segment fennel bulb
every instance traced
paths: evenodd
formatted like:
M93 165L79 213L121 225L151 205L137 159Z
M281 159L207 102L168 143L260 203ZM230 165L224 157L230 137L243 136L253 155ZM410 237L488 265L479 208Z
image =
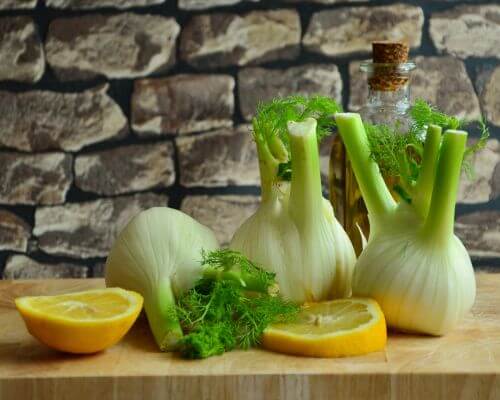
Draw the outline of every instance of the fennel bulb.
M380 305L390 326L402 330L437 335L443 335L452 329L472 307L475 297L475 276L470 258L460 239L453 234L456 195L466 144L467 132L449 129L442 136L440 126L429 125L424 145L419 176L414 184L406 185L405 190L411 199L398 204L394 201L370 152L367 135L359 114L351 113L337 113L335 118L368 210L370 225L370 236L367 244L357 261L353 277L353 295L374 298Z
M300 97L289 97L261 106L253 121L254 135L258 150L262 192L262 201L256 213L246 220L233 236L230 247L240 252L253 261L274 272L282 295L286 298L299 303L349 296L351 291L351 278L355 260L355 254L349 238L336 219L331 204L322 196L317 135L321 137L333 122L331 115L340 109L331 99L320 97L307 99Z
M116 240L106 262L105 278L107 287L119 287L140 293L144 298L144 306L151 330L160 349L164 350L173 349L183 333L176 312L175 298L194 286L195 282L202 276L201 254L202 250L210 251L218 248L218 243L212 231L189 216L177 210L165 207L155 207L137 214L127 225Z

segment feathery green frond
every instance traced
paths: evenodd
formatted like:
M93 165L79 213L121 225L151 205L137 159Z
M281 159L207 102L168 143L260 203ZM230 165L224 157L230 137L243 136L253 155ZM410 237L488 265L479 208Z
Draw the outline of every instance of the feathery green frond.
M406 130L396 126L365 124L372 158L377 162L381 171L384 175L398 178L397 186L392 188L403 199L410 202L413 195L412 191L419 176L426 128L431 125L440 126L444 131L448 129L464 129L475 123L479 124L481 131L480 139L467 148L464 156L463 169L470 177L474 174L470 161L471 155L484 147L489 136L488 128L483 118L478 121L470 121L445 114L421 99L417 99L410 110L411 122L410 128Z
M274 275L260 268L238 252L226 249L203 253L203 264L208 270L194 287L177 299L176 313L185 334L180 340L179 349L182 355L187 358L205 358L238 348L247 349L258 344L263 331L269 324L288 321L294 318L300 308L293 303L284 300L274 293L270 293L269 289L276 286Z
M289 143L287 125L289 121L301 122L310 117L317 119L317 133L318 143L325 137L331 134L335 125L334 114L343 110L335 100L328 97L317 95L309 97L300 95L276 98L268 102L259 104L256 111L256 116L252 119L253 133L261 157L273 157L279 166L272 172L276 175L272 179L291 180L291 170L289 152Z

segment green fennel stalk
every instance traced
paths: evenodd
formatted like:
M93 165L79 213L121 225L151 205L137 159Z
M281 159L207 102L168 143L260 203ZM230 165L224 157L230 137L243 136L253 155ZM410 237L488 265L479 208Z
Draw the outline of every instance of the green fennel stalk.
M467 132L448 128L442 136L441 126L429 125L422 148L419 170L415 180L408 188L411 201L394 202L371 153L369 140L359 114L351 113L338 113L336 118L338 129L343 140L367 208L370 222L370 235L367 243L356 263L353 276L353 295L371 297L378 301L390 326L398 329L435 335L441 335L452 329L471 308L475 297L475 280L471 260L460 240L453 233L455 205L461 169L466 148Z
M311 131L299 130L296 134L289 133L289 141L291 150L293 167L293 173L291 179L291 183L289 203L291 213L299 225L304 226L309 223L315 223L315 217L322 206L323 201L320 172L320 167L317 138L314 130Z
M356 118L354 114L345 113L347 114L337 114L336 121L344 144L348 150L350 161L355 172L360 170L359 177L356 173L358 184L364 196L369 214L375 216L387 212L396 205L387 187L376 163L372 161L372 155L367 135L363 133L364 129L361 118ZM344 134L342 132L350 132ZM343 117L348 115L348 118Z
M456 198L459 181L462 162L466 146L467 134L465 131L453 130L447 130L444 135L440 151L435 174L435 180L433 188L429 211L423 229L423 234L433 241L441 243L445 245L442 241L450 240L453 234Z
M428 129L423 151L420 174L413 193L413 203L416 209L422 218L426 217L429 209L432 192L434 185L436 173L436 165L439 155L441 143L441 128L435 125L430 125Z

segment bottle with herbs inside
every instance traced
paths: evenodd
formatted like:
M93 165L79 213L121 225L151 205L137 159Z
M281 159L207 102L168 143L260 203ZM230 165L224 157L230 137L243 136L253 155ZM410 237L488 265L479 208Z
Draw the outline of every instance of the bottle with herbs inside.
M409 46L405 43L401 42L380 41L372 43L373 56L371 61L361 62L360 70L366 73L368 84L368 95L364 106L359 111L365 123L382 126L387 126L392 132L407 132L411 124L410 109L410 73L415 68L415 64L408 60ZM333 140L330 162L330 198L339 219L343 225L353 244L357 254L361 253L363 240L362 235L367 239L369 232L369 223L366 208L343 145L338 134ZM393 191L393 196L398 197L398 185L395 178L386 173L385 177Z

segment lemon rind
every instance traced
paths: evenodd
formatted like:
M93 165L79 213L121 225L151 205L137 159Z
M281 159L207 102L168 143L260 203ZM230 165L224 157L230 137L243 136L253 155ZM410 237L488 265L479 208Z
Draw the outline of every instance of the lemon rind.
M277 336L295 338L304 341L312 341L316 342L319 340L326 340L343 336L348 336L357 332L368 330L372 327L376 327L380 322L383 317L383 314L378 303L371 299L341 299L344 300L350 300L367 305L368 311L372 317L368 322L364 323L353 329L344 329L337 332L318 334L302 334L290 332L286 330L269 327L265 330L266 336ZM339 300L331 300L335 302Z
M33 299L40 298L55 297L53 296L26 296L15 299L16 306L22 315L28 315L33 318L42 319L48 322L56 323L68 326L92 326L109 324L111 322L120 321L134 315L138 314L142 308L143 303L143 299L141 295L135 292L126 290L119 288L108 288L104 289L94 289L58 295L63 296L67 295L71 296L76 295L108 291L112 291L118 293L129 301L129 308L124 312L107 318L87 319L81 319L68 317L64 317L54 314L42 311L31 305Z

